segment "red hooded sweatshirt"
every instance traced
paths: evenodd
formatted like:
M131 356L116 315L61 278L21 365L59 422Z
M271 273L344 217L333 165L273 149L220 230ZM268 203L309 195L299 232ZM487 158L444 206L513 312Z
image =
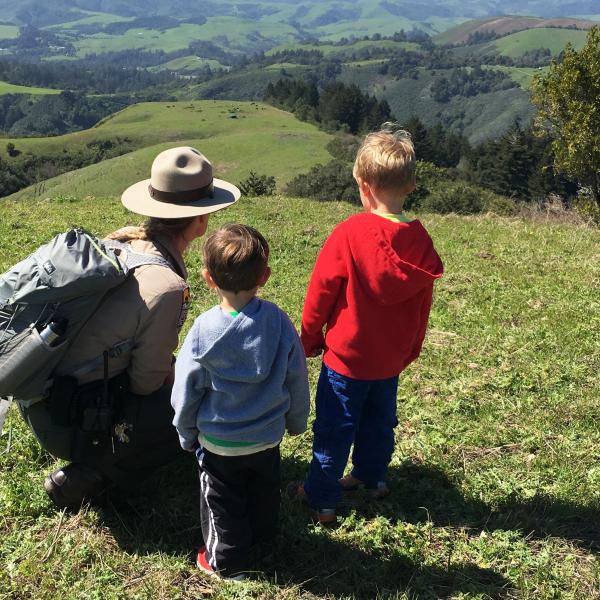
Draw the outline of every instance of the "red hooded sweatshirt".
M362 213L351 217L337 226L326 241L318 257L312 274L303 309L301 337L307 357L325 348L323 360L328 367L347 377L365 380L385 379L397 375L420 354L431 306L434 281L443 274L443 265L426 230L418 220L406 223L392 221L373 213Z

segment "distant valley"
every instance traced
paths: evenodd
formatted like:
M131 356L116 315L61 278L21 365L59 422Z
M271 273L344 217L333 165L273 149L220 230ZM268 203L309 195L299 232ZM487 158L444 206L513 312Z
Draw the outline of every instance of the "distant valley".
M140 137L114 133L93 136L78 152L70 148L72 138L50 137L68 134L109 131L90 127L131 105L147 102L194 102L198 100L268 102L329 133L358 133L356 122L375 124L380 114L401 123L437 129L474 147L498 138L515 126L528 128L534 112L528 93L532 77L544 73L568 43L581 49L590 28L600 21L600 8L586 1L566 5L553 2L494 3L442 1L424 4L371 0L323 2L199 2L188 0L59 0L50 6L36 0L14 3L0 0L0 129L8 141L0 197L36 184L35 195L45 194L45 179L154 145ZM197 138L186 119L199 116L172 110L170 132L161 138L157 131L154 143ZM364 114L355 122L344 106L344 94L359 97ZM336 96L339 106L320 111L313 95ZM294 89L309 85L297 98ZM442 166L456 164L456 156Z

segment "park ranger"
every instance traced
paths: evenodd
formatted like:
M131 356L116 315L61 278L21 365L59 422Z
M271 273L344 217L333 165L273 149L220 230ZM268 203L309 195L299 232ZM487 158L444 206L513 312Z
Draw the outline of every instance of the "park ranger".
M70 462L46 477L44 488L58 507L75 507L99 497L112 486L132 489L157 468L175 458L180 450L176 433L171 423L173 414L169 401L173 377L173 355L178 343L178 335L187 313L189 294L184 256L191 242L206 232L209 214L227 207L239 199L241 192L233 185L213 177L211 163L194 148L181 147L163 151L153 161L150 178L130 186L122 195L122 204L130 210L149 218L143 226L123 228L107 236L106 243L141 258L139 264L122 284L108 292L102 303L75 339L55 373L53 389L46 399L29 405L20 404L20 412L45 450Z

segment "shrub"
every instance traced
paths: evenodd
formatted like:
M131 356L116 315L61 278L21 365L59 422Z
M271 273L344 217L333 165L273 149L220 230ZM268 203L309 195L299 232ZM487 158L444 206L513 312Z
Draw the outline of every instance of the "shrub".
M18 156L21 152L15 147L14 143L10 142L8 144L7 142L6 150L8 154L10 157L14 157Z
M584 188L579 193L575 201L574 206L575 210L584 221L600 226L600 206L595 201L591 192Z
M290 182L286 189L286 193L293 196L312 198L325 201L340 200L356 203L360 203L358 188L352 174L352 165L343 161L335 160L323 165L319 164L312 168L308 173L299 175Z
M243 181L239 184L239 188L244 195L249 196L258 196L271 195L275 192L276 184L274 176L260 175L253 171L250 171L248 178Z
M445 183L437 183L429 195L419 203L418 209L427 212L465 214L474 214L489 211L504 215L514 214L516 206L513 200L493 193L481 188L462 181L456 181Z
M417 161L416 170L416 188L407 198L404 205L404 210L410 210L419 207L424 200L431 194L430 190L439 182L448 180L448 170L437 166L432 163L423 161Z
M337 135L327 144L326 148L333 158L350 163L354 162L361 141L359 137L350 135Z

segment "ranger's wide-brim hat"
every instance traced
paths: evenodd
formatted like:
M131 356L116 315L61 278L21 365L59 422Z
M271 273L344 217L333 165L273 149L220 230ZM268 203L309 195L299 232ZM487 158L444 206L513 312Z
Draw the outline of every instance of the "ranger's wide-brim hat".
M126 189L121 198L123 205L133 212L146 216L160 218L182 218L211 213L223 209L237 201L242 194L235 185L213 177L213 170L210 161L196 149L189 147L178 147L161 152L152 163L150 179L143 180Z

